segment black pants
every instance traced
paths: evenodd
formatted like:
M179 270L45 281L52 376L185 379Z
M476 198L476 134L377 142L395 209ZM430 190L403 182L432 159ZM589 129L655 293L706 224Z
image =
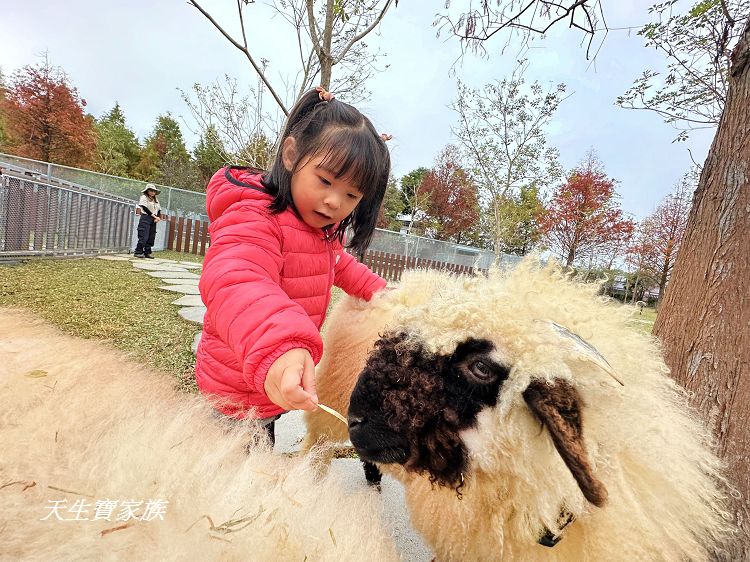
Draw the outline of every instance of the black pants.
M139 254L150 255L155 241L156 229L156 223L153 217L143 214L140 218L137 229L138 238L138 242L135 250L135 254Z

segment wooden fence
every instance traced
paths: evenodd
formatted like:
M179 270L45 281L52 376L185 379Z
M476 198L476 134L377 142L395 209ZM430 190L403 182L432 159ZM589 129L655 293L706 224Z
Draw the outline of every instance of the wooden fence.
M461 265L422 258L411 257L380 251L368 250L360 260L374 272L389 281L399 281L404 270L415 269L443 269L458 274L473 274L476 269L470 266ZM168 226L167 249L180 252L204 255L209 245L208 228L208 222L193 219L177 218L169 221Z
M412 269L443 269L458 274L473 274L475 270L473 267L462 265L420 258L411 257L379 251L368 250L361 260L366 265L374 272L389 281L399 281L403 272Z
M168 222L167 245L167 249L174 251L199 255L204 255L208 247L209 243L208 229L209 223L206 221L201 221L197 219L186 219L182 217L170 219Z

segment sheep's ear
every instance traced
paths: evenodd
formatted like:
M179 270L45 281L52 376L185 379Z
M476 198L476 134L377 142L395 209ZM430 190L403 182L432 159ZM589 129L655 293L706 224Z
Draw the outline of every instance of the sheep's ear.
M549 431L556 449L571 472L587 500L600 508L607 500L607 491L603 484L595 477L589 463L582 430L581 409L582 401L574 387L564 380L557 380L551 384L545 381L532 381L522 395L532 411Z

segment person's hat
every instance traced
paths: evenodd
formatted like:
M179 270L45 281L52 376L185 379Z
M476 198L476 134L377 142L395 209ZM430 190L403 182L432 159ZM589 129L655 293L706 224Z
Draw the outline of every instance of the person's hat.
M160 193L160 189L157 188L155 184L151 183L148 183L142 191L144 195L148 189L155 191L156 195Z

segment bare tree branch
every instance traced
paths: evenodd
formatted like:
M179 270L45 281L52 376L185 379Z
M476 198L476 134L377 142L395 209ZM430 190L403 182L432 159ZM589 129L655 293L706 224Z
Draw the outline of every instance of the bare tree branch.
M449 15L439 15L434 25L442 28L446 27L465 44L477 50L483 49L482 44L504 29L510 29L520 31L526 35L525 41L532 34L544 35L555 25L564 20L569 19L569 27L579 29L589 36L586 55L589 59L592 42L597 29L597 19L594 14L597 9L601 12L601 5L599 1L592 3L588 0L571 0L567 2L556 2L545 0L531 0L522 2L514 0L501 1L481 0L479 8L470 8L454 21ZM549 20L545 26L534 23L538 16ZM581 21L575 21L578 13L583 14ZM606 24L602 15L602 20L606 30ZM447 1L446 10L451 5Z
M241 45L222 28L210 14L195 0L188 0L188 2L201 12L214 26L217 30L239 50L244 54L260 77L267 88L285 115L288 115L288 110L267 79L263 70L259 67L246 46ZM245 39L244 24L241 19L243 39Z
M394 0L387 0L383 8L380 13L372 23L364 30L351 39L342 50L336 58L334 64L341 62L351 47L356 43L362 39L374 29L375 29L385 15Z
M320 58L322 49L317 28L317 23L314 16L314 0L306 0L306 8L308 20L309 32L313 47L313 48Z

